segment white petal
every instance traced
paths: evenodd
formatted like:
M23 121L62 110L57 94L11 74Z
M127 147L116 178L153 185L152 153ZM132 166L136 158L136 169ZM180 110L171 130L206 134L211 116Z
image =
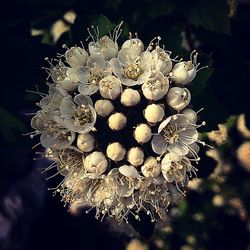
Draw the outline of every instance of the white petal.
M166 152L167 148L167 144L165 140L164 141L164 137L158 134L154 136L151 142L152 150L157 154L162 154Z
M122 165L124 166L119 167L119 172L123 175L130 178L135 178L140 176L138 172L135 168L135 167L127 165Z
M93 103L90 97L88 96L86 96L82 94L79 94L74 97L74 101L78 106L85 105L85 106L89 105L93 105Z
M72 103L72 99L71 96L68 96L64 98L61 103L60 108L61 115L65 118L67 118L72 117L74 112L75 106L73 102Z
M80 84L78 87L78 91L82 94L87 95L85 96L89 96L97 92L99 88L97 85L87 84Z

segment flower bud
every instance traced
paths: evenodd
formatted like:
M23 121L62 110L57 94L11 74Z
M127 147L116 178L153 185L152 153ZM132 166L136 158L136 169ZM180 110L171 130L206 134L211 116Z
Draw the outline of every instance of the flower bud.
M191 109L188 108L183 110L182 109L181 114L182 114L186 117L191 124L196 124L197 120L197 116L196 112Z
M146 124L138 124L134 132L134 137L137 142L142 144L147 142L151 139L152 133L150 127Z
M138 147L133 147L128 151L127 155L127 159L130 164L134 166L138 166L142 164L144 159L144 153L142 149Z
M121 103L125 106L133 106L137 104L140 100L140 95L138 91L130 88L128 88L124 90L121 95Z
M236 154L237 158L241 166L245 168L246 171L250 172L250 142L245 142L237 149Z
M150 156L144 162L143 166L141 167L141 171L144 176L147 177L152 177L154 178L159 176L161 172L161 167L160 165L154 157Z
M81 151L85 152L89 152L93 150L94 148L94 138L91 134L87 133L83 133L85 134L79 134L77 138L77 146Z
M172 108L177 111L179 111L183 109L189 104L191 99L191 95L188 89L184 88L174 87L168 91L166 100L168 105Z
M139 55L143 52L144 48L144 46L141 40L137 38L133 38L133 39L126 40L123 44L121 48L122 49L129 48L133 54L134 55Z
M144 116L148 123L152 124L156 124L156 123L161 121L165 115L164 110L162 106L158 104L149 104L144 111Z
M174 82L178 84L183 86L189 83L195 78L197 71L195 67L191 61L187 61L189 62L180 62L174 65L173 69L172 70L172 77Z
M112 160L116 162L119 161L121 161L124 157L126 153L126 151L124 147L118 142L114 142L114 143L109 144L106 151L107 156Z
M106 158L102 152L94 151L94 152L90 154L85 158L84 162L84 166L87 171L91 173L93 173L99 176L105 172L107 168L108 164L108 162Z
M99 90L102 97L113 100L117 98L120 94L122 89L121 86L121 81L116 77L112 75L111 75L104 77L99 83Z
M124 128L126 126L127 120L126 116L122 113L121 113L118 112L114 114L109 117L108 122L109 127L113 130L120 130Z
M97 100L95 104L95 109L98 115L102 117L106 117L114 111L114 107L112 103L110 102L112 101L106 100Z
M68 64L73 68L79 66L84 66L86 63L88 56L88 54L85 49L84 49L80 47L71 47L70 49L66 51L65 56L65 58Z

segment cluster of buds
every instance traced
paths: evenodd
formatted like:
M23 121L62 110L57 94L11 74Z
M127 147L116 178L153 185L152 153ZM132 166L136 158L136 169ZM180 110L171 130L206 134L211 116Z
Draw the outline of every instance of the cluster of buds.
M122 30L119 24L109 36L99 37L99 31L93 27L93 31L88 28L91 40L87 48L77 46L69 48L64 44L66 51L53 60L47 60L51 67L45 68L48 73L49 93L42 96L42 100L37 105L41 108L32 119L31 125L34 130L30 136L40 135L41 145L47 149L45 156L54 163L46 170L50 171L56 166L57 171L64 178L55 189L62 197L63 201L75 207L96 208L96 218L107 216L113 217L118 221L127 220L130 214L140 221L140 212L145 212L150 216L152 221L164 217L170 203L175 203L184 195L189 179L198 170L191 164L199 160L198 154L199 148L198 143L205 144L198 139L197 129L206 123L197 124L197 112L190 109L191 93L186 87L195 77L198 71L197 52L192 53L189 61L171 59L171 53L160 47L160 37L154 38L146 48L143 43L137 36L133 39L132 35L119 47L117 40Z

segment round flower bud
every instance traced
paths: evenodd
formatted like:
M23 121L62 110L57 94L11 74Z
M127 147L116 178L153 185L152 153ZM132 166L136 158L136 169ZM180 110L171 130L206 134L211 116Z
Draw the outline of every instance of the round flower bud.
M144 153L142 149L138 147L133 147L128 151L127 155L127 159L130 164L134 166L138 166L142 164L144 159Z
M149 104L144 111L144 116L147 121L151 124L156 124L156 123L161 121L165 115L164 110L162 106L158 104Z
M140 95L138 91L130 88L128 88L124 90L121 95L121 103L125 106L133 106L137 104L140 100Z
M250 142L245 142L237 149L236 154L237 158L241 166L245 168L249 173L250 171Z
M189 104L191 99L191 95L188 89L184 88L174 87L168 91L166 100L168 105L172 108L177 111L179 111L183 109Z
M151 139L152 133L150 127L146 124L141 124L137 126L134 132L134 137L137 142L142 144L147 142Z
M116 162L119 161L121 161L124 157L126 153L126 151L124 147L118 142L114 142L114 143L109 144L106 151L107 156L112 160Z
M122 113L121 113L118 112L114 114L109 117L108 122L109 127L113 130L120 130L124 128L126 126L127 120L126 116Z
M182 114L187 118L190 123L195 124L196 124L197 120L197 116L196 112L191 109L188 108L183 110L182 109L181 114Z
M111 75L104 77L99 83L99 90L102 97L113 100L117 98L120 94L122 89L121 85L121 81L116 77L112 75Z
M81 151L85 152L89 152L93 150L94 148L94 138L91 134L87 133L83 133L85 134L79 134L77 138L77 146Z
M161 172L161 167L160 165L154 157L151 156L147 158L144 162L143 166L141 167L141 171L144 176L147 177L154 177L154 178L159 176Z
M189 62L180 62L175 64L172 70L172 77L174 82L178 84L183 86L191 82L195 77L197 72L196 68L193 64L192 61L187 61Z
M99 176L105 172L107 168L108 164L108 162L106 158L102 152L94 151L94 152L90 154L85 158L84 162L84 166L87 171L91 173L93 173Z
M114 111L114 107L112 103L110 102L112 101L106 100L97 100L94 106L97 114L102 117L105 117L109 115Z
M133 38L133 39L126 40L123 44L121 48L121 49L125 49L129 48L133 54L133 55L137 56L135 55L140 55L143 51L144 50L144 46L141 40L137 38Z

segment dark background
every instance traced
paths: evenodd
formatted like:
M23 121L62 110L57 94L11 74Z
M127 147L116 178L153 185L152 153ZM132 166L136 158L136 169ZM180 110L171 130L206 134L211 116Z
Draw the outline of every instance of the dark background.
M194 49L199 50L201 63L211 67L200 72L192 87L194 109L198 110L203 107L202 117L207 123L204 131L216 129L217 124L225 122L229 116L248 112L249 108L250 60L249 56L250 36L250 1L198 0L170 0L160 1L148 0L142 1L120 0L89 1L57 0L10 0L1 2L0 39L1 76L0 105L0 249L123 249L129 238L127 234L119 233L107 224L98 222L90 215L75 217L69 214L60 202L59 197L54 197L47 191L44 179L36 169L43 163L32 161L36 154L30 148L39 141L21 135L30 130L29 123L31 117L24 114L34 111L37 97L24 91L34 90L36 84L41 91L46 91L45 79L46 75L41 69L45 57L54 57L56 53L61 51L61 45L66 42L70 46L86 38L86 28L94 24L104 31L123 20L125 24L121 40L124 40L128 31L137 32L146 45L152 37L160 35L167 49L173 51L173 55L185 56ZM173 222L174 234L162 236L166 244L165 249L180 249L189 230L196 236L198 242L193 249L248 249L249 233L246 224L235 214L228 214L224 207L217 209L211 207L211 191L208 187L202 194L190 194L185 205L189 207L184 217ZM51 25L59 19L70 27L70 32L64 33L55 44L50 31ZM241 193L242 189L234 189L244 182L248 183L249 173L244 172L228 184L235 192ZM214 168L214 162L205 157L199 176L205 179ZM202 225L193 223L189 218L198 209L204 212L206 219ZM137 228L144 240L152 235L152 224ZM73 24L68 23L62 15L72 9L78 16ZM249 198L250 188L242 199L246 201L246 208L249 212ZM31 36L31 29L43 30L43 34L39 36ZM205 232L206 237L199 236L199 232Z

